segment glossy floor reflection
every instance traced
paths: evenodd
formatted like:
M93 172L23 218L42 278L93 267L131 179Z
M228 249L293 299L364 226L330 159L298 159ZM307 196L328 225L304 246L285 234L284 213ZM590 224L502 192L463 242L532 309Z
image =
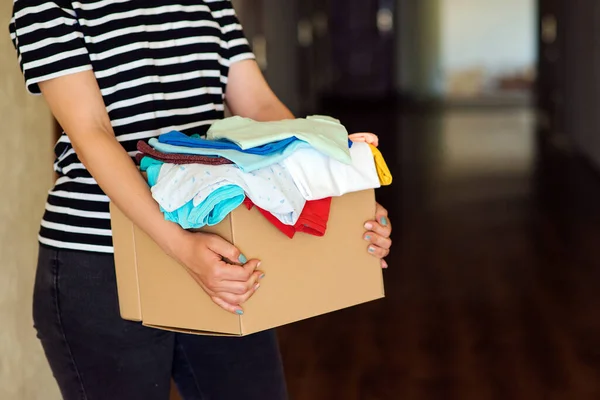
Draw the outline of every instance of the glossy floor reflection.
M597 175L584 163L538 144L533 114L527 110L461 110L422 113L387 110L333 111L352 131L373 130L380 134L384 153L395 176L394 186L379 191L379 200L389 208L394 225L394 250L389 259L390 270L385 272L386 299L287 326L279 330L291 397L295 400L335 400L568 399L600 399L600 181Z

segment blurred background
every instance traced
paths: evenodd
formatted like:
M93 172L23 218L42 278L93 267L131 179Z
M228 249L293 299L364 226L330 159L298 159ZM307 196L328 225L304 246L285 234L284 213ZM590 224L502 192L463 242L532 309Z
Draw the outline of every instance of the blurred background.
M590 0L233 0L262 70L278 96L299 116L320 112L340 118L350 131L373 131L379 135L381 149L395 177L393 186L379 190L379 201L389 209L394 226L394 247L385 276L387 299L287 326L279 330L291 397L298 400L600 399L600 99L600 1ZM47 189L52 181L52 147L58 132L42 100L26 95L7 30L0 38L0 139L0 399L56 399L60 398L30 323L31 294L37 248L36 237ZM0 25L7 26L12 4L5 0L0 6Z

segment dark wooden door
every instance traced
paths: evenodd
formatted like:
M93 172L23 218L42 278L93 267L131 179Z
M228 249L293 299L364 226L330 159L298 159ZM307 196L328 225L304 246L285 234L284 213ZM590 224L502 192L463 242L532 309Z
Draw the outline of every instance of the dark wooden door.
M600 100L600 2L596 0L569 0L566 8L567 12L565 22L565 54L566 76L564 109L565 107L565 129L572 138L575 147L593 162L596 166L600 167L600 114L599 110Z
M540 29L539 42L539 72L537 90L538 104L545 117L547 131L561 144L566 144L587 157L600 168L600 113L598 107L600 99L600 3L596 0L539 0Z
M395 2L390 0L331 0L330 5L330 30L334 71L333 95L345 97L383 97L389 94L393 89L394 36L393 31L393 16Z
M565 49L566 39L566 2L562 0L539 0L538 5L538 48L539 52L538 56L537 99L538 105L543 114L545 128L554 135L564 134L564 125L565 121L564 110L566 83L566 53Z

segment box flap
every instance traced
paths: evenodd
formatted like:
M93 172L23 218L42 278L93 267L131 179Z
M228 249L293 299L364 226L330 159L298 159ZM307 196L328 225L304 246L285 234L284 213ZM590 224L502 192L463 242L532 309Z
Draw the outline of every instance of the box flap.
M111 223L114 247L115 268L116 272L119 303L121 317L128 320L138 321L142 321L142 315L135 255L134 234L134 225L111 201L110 205Z

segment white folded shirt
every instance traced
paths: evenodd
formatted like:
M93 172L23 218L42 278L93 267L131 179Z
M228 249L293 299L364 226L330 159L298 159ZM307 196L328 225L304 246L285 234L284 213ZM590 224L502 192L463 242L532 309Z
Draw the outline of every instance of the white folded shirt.
M341 196L348 193L381 187L376 168L373 154L367 143L357 142L352 145L350 152L352 164L345 164L330 157L312 148L300 148L282 162L288 171L305 200L316 200L329 197Z

